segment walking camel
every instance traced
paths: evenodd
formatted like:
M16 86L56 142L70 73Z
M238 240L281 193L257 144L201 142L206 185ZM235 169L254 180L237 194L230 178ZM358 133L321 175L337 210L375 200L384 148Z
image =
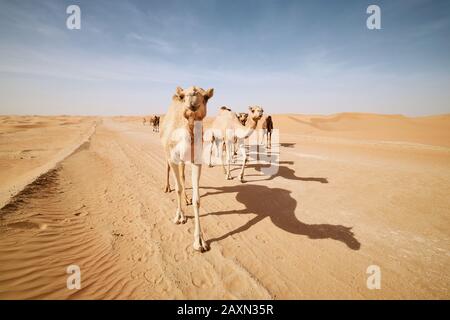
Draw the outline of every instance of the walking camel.
M153 132L159 132L160 116L155 115L150 117L149 122L153 127Z
M201 162L193 160L201 156L201 143L194 144L194 139L198 139L198 133L201 139L202 131L198 132L198 122L202 122L207 112L207 102L213 95L213 89L205 90L195 86L184 89L177 87L168 111L161 124L161 140L167 160L167 177L171 168L175 182L175 187L177 198L177 209L175 214L174 223L178 224L187 222L183 211L181 202L181 196L184 191L184 184L180 173L184 168L186 162L191 162L193 201L193 207L195 219L194 240L193 249L201 252L206 251L210 248L202 236L199 217L200 200L199 195L199 183L201 171Z
M205 136L205 141L210 141L209 160L209 164L211 167L211 156L213 144L213 140L216 144L218 150L221 150L221 145L225 146L225 161L223 161L223 151L222 154L222 163L225 175L228 180L232 179L230 173L230 165L233 153L232 149L235 139L237 139L238 147L243 159L241 170L239 175L239 179L241 182L245 182L243 178L244 176L244 171L247 160L247 154L244 143L244 139L248 138L253 132L257 126L258 121L263 117L263 109L258 106L251 106L249 109L247 119L245 126L240 122L235 113L224 107L221 108L209 131Z
M241 124L245 126L248 117L248 113L242 112L240 113L236 113L236 115L239 120ZM237 156L238 147L237 145L238 141L236 137L235 136L234 142L232 146L233 148L232 157L232 161L234 164L235 160L234 156Z
M262 139L261 144L264 144L264 137L266 137L266 148L269 149L271 148L271 137L273 129L273 123L272 119L270 115L268 115L264 120L263 124L262 125L263 132L262 135Z

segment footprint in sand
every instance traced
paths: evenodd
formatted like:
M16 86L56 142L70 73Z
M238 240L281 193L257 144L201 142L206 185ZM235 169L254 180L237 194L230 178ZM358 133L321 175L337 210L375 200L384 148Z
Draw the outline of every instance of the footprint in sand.
M191 281L194 286L200 288L210 288L215 286L216 282L214 277L210 271L206 269L205 269L195 272L191 272Z
M264 236L260 235L256 235L255 238L259 241L265 244L267 243L267 241Z
M86 212L78 212L73 215L83 217L88 215L90 213Z
M7 227L13 228L16 229L25 229L23 230L38 229L43 230L47 229L48 225L44 223L37 223L26 221L22 221L20 222L12 223L7 225Z
M184 256L178 253L176 253L175 252L174 257L175 262L179 262L179 261L183 260L184 257L182 257Z
M201 276L195 273L191 273L191 281L194 286L198 288L205 288L206 286L206 279L205 279Z
M163 234L160 235L160 240L162 241L166 241L171 240L171 236L168 235L163 233Z
M158 274L153 271L149 270L148 270L144 272L144 277L147 282L154 285L159 285L163 282L163 278L161 274Z

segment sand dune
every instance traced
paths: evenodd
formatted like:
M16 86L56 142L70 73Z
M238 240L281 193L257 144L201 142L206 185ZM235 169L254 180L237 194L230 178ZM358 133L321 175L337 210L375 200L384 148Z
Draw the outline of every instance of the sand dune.
M273 121L280 134L278 173L272 176L263 175L264 167L251 160L246 171L246 184L225 180L220 167L203 169L200 187L202 226L211 247L209 252L201 254L192 250L193 228L191 207L187 208L188 224L175 226L171 221L175 211L175 194L163 194L164 161L158 135L142 123L142 117L0 117L0 299L110 299L177 298L211 299L240 298L247 299L358 298L381 299L404 298L450 298L450 277L447 272L450 262L450 115L414 118L399 116L346 113L328 116L308 115L273 115ZM72 264L80 265L82 287L79 291L66 288L66 267ZM368 290L366 268L371 265L379 265L382 272L382 289ZM237 166L231 173L236 176Z
M96 121L91 118L69 117L41 117L37 116L23 117L7 117L0 117L0 155L0 207L4 206L10 199L41 175L54 168L56 164L72 153L94 133Z

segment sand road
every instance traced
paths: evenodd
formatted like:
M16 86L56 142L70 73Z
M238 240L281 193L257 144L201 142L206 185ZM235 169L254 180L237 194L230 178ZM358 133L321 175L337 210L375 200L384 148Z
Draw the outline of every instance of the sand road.
M165 165L158 135L140 121L128 121L121 118L96 118L89 120L95 129L87 142L28 187L0 210L0 298L26 299L140 299L147 298L242 299L363 298L450 298L450 147L444 143L433 144L417 139L395 141L386 137L350 138L351 132L344 131L339 135L333 131L336 120L320 124L288 116L274 118L275 125L282 123L279 170L276 175L266 176L255 162L250 162L245 184L225 180L221 167L203 167L201 181L201 225L212 250L203 254L193 251L193 223L191 206L186 209L188 222L182 226L171 223L176 207L175 193L163 194ZM68 290L66 268L73 263L81 268L81 290ZM366 269L371 265L378 265L381 271L381 290L368 290ZM237 176L237 166L231 174ZM190 177L189 165L186 176Z

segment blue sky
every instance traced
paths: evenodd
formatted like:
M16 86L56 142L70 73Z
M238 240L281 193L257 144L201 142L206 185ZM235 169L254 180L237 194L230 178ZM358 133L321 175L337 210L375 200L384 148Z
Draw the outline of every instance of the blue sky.
M450 1L412 0L372 1L292 1L248 0L130 1L0 0L0 114L99 114L103 115L163 113L167 108L176 86L186 87L192 85L215 88L215 97L208 103L211 115L221 106L226 105L237 111L255 104L263 106L267 113L290 113L327 114L339 112L366 112L414 115L450 113ZM75 3L81 7L81 30L67 30L66 25L66 7ZM372 3L381 7L381 30L368 30L366 26L366 9Z

